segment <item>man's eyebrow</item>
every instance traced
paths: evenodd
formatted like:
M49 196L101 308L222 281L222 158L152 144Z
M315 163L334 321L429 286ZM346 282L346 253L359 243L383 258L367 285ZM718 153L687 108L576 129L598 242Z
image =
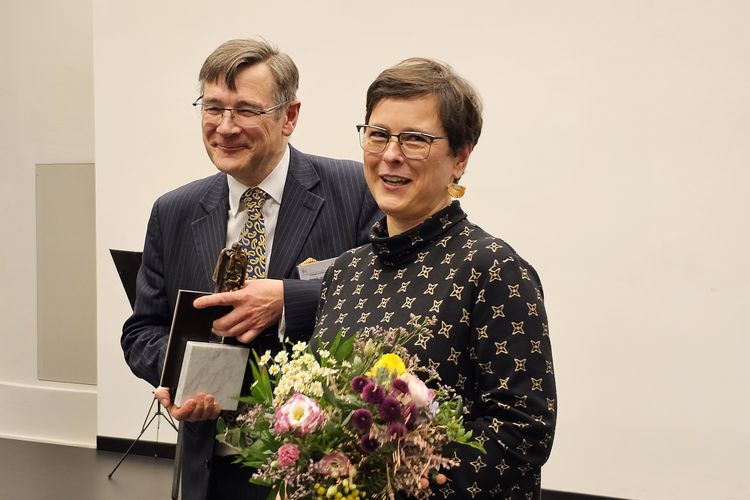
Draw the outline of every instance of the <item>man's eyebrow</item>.
M244 100L237 101L233 106L227 106L222 100L218 98L204 97L203 102L207 104L217 105L222 107L245 108L259 109L264 109L262 105L261 105L256 102Z
M265 109L264 106L255 101L239 100L235 105L235 107L240 107L258 109Z

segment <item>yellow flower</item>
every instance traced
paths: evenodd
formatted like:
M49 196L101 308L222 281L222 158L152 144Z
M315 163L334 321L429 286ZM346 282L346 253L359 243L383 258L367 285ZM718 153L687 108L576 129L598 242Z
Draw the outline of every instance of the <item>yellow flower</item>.
M377 373L378 368L384 368L388 370L392 376L401 376L405 371L405 366L403 361L398 355L391 353L386 353L376 363L372 369L372 370L366 374L371 377Z

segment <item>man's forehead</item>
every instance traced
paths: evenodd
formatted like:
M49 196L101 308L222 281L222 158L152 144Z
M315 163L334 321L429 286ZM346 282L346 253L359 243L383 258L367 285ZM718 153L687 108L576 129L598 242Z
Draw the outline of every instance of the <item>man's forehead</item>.
M274 97L274 80L269 68L263 63L251 65L237 71L230 85L227 81L226 74L220 74L215 79L204 82L202 88L203 99L230 99L236 102L254 103L258 104L265 103Z
M273 84L275 80L270 67L263 62L252 64L246 64L236 68L225 71L208 74L203 82L201 82L203 86L208 85L216 85L225 86L232 90L234 90L244 82L248 81L261 82Z

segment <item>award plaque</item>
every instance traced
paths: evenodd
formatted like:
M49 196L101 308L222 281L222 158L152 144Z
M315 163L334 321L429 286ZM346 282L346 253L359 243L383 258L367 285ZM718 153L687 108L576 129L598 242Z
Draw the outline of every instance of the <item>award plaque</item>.
M219 343L212 333L212 323L232 310L232 306L216 306L200 309L193 307L194 299L211 293L180 289L178 293L165 356L160 385L169 388L172 399L178 405L201 391L218 397L223 409L236 409L236 400L227 400L238 395L240 389L233 386L241 384L249 353L249 348L237 345L236 341L225 344L223 337ZM238 290L245 284L247 258L238 242L219 252L212 277L216 293Z
M212 278L215 284L215 292L224 292L238 290L244 285L247 273L247 257L240 245L237 241L231 247L223 249L219 254L215 266Z

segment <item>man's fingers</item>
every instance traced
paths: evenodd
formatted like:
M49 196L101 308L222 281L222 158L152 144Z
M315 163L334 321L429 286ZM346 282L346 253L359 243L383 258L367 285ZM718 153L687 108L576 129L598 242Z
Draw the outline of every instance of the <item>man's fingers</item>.
M165 408L173 418L179 421L185 420L192 412L196 402L192 399L187 401L180 407L174 405L170 397L169 388L163 387L159 387L154 390L154 396L157 400L159 404Z
M173 405L169 408L170 415L174 418L179 421L189 420L195 409L196 405L196 400L191 399L187 401L180 407Z
M215 293L210 295L201 296L194 300L193 305L195 308L200 309L218 305L233 305L233 302L231 292L223 292L219 293Z
M243 317L236 309L232 312L215 321L212 325L212 332L217 335L225 337L238 337L248 332L261 332L267 325L262 324L259 318L254 316L248 317Z
M169 392L169 388L163 387L157 387L153 392L154 396L157 400L159 404L168 409L172 405L171 398Z
M212 333L221 337L232 337L242 343L249 343L261 333L263 329L254 328L242 325L232 327L231 331L223 331L212 329Z
M206 420L211 420L217 418L219 413L219 408L214 399L213 396L207 395L204 401L203 411L202 418Z
M217 334L230 335L234 335L239 332L237 327L247 320L242 312L241 312L236 308L223 316L215 320L212 325L212 328L218 332Z
M219 417L220 408L212 395L208 394L200 393L194 397L183 402L182 406L176 406L171 400L168 388L162 387L158 387L154 392L154 397L169 413L173 418L179 421L183 421L194 422L208 420L214 420Z
M260 334L261 330L251 329L241 334L236 337L239 342L246 344L250 343L253 340Z
M185 419L190 422L195 422L199 421L212 420L216 419L219 415L220 409L211 395L199 394L195 399L189 400L194 403L189 414Z

